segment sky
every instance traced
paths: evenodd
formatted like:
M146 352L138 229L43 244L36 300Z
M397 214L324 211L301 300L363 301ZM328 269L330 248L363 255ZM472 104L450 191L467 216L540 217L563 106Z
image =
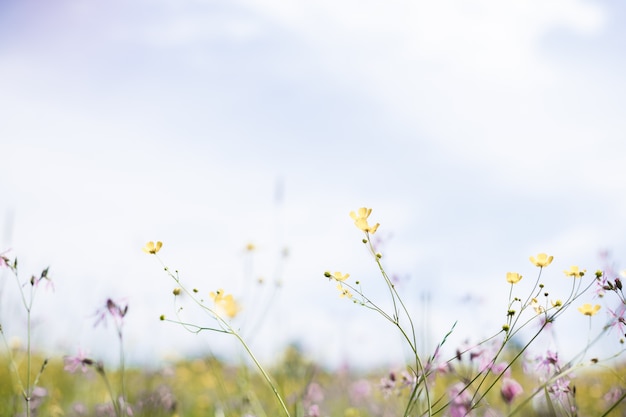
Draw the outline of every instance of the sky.
M158 364L167 358L212 353L231 359L241 354L232 341L217 333L192 334L158 316L174 317L173 283L156 260L140 251L146 241L162 240L161 260L204 296L220 287L240 298L244 310L235 323L263 359L270 361L289 343L296 342L314 359L326 364L398 365L406 354L396 331L372 312L339 298L334 284L323 278L324 270L348 272L386 305L385 289L348 213L363 206L372 208L384 264L420 323L420 344L429 352L457 320L452 343L489 336L503 324L509 287L504 280L507 271L518 271L526 278L520 286L533 284L537 271L527 257L545 251L556 258L543 277L556 294L566 294L570 286L562 271L575 264L592 271L605 266L598 253L608 250L617 270L626 255L626 199L624 127L626 7L618 2L570 0L372 1L143 1L0 1L0 248L19 258L21 280L48 266L56 289L38 293L33 310L35 344L62 355L81 349L114 361L118 351L113 325L94 327L95 315L110 297L130 306L125 322L125 348L130 362ZM23 338L25 316L12 275L0 274L0 318L6 335ZM574 349L589 323L574 310L563 322L559 336L565 349ZM207 322L188 305L184 318ZM256 246L252 254L244 251L248 242Z

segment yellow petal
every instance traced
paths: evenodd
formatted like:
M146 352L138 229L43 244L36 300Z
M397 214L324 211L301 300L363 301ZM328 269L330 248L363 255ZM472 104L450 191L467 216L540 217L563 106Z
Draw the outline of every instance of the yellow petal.
M522 279L522 277L519 273L511 272L507 272L506 277L507 282L514 284L518 282Z

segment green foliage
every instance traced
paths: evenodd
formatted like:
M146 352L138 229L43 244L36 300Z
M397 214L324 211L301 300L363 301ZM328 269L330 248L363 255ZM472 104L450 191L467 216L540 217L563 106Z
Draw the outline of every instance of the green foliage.
M247 414L258 417L280 415L282 410L262 378L252 367L231 365L213 356L182 360L155 370L127 367L126 372L128 401L132 406L136 417L199 417L211 416L240 417ZM388 370L373 369L366 372L350 371L346 369L330 371L307 359L296 346L288 346L278 361L269 368L293 416L304 417L311 402L312 386L320 390L317 404L322 416L358 415L362 417L394 416L403 412L409 392L404 391L386 397L380 387L381 376L388 375ZM36 415L47 416L95 416L106 415L98 410L110 404L109 394L104 384L92 368L85 373L71 374L65 371L62 358L51 358L39 385L48 392ZM616 386L624 386L622 375L626 375L626 364L586 369L577 375L575 388L579 416L600 416L611 404L610 394ZM7 356L0 356L0 416L16 416L22 399L16 385ZM551 415L551 405L559 416L557 405L548 400L543 401L544 407L539 409L536 404L546 395L542 392L538 401L529 403L516 414L521 416L536 417ZM434 396L445 392L454 381L458 380L459 374L445 374L437 377L432 389ZM525 392L531 393L536 381L516 367L512 375L524 386ZM492 390L483 402L487 405L502 405L499 390ZM626 415L626 405L622 402L608 416ZM368 387L365 394L357 395L354 391L359 387ZM45 359L39 355L34 355L33 362L40 363ZM113 381L119 376L112 369L108 373ZM14 354L19 364L20 353L17 349ZM480 407L474 411L482 416Z

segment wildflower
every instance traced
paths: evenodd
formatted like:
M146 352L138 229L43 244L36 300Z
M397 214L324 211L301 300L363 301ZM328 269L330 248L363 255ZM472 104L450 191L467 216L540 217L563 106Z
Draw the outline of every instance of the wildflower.
M340 282L345 281L350 275L346 273L347 274L343 274L340 272L335 272L332 274L330 274L330 278L332 278Z
M92 359L90 359L85 356L85 352L80 348L77 355L72 357L70 356L64 356L64 370L70 373L74 373L80 369L83 373L87 372L87 366L91 365L94 363Z
M146 243L146 244L142 249L145 253L150 254L155 254L160 250L162 246L162 242L161 241L157 241L156 243L152 241L150 241Z
M586 270L587 269L580 270L578 266L571 266L569 271L565 270L564 272L566 276L570 276L576 278L580 278L585 274Z
M584 315L592 317L591 316L595 315L600 309L602 307L599 305L592 306L591 304L587 303L586 303L577 309Z
M541 253L539 254L538 254L536 259L533 255L529 258L532 263L536 266L541 268L546 267L553 261L553 256L549 256L545 253Z
M624 392L622 388L618 386L615 386L609 390L603 397L604 401L608 404L612 405L618 401L623 394Z
M460 382L458 382L451 387L448 393L450 400L450 417L464 417L468 415L471 409L472 395L464 384Z
M361 379L354 382L350 387L349 392L350 398L353 403L361 403L368 399L371 395L371 386L369 381L365 379Z
M368 225L368 217L371 213L372 209L363 207L359 208L357 212L351 211L349 216L355 221L355 225L364 232L374 234L379 226L379 223L377 223L373 226Z
M313 404L309 406L307 412L307 417L320 417L321 414L320 413L319 407L317 404Z
M540 314L545 312L545 308L539 304L538 300L536 298L532 298L531 301L530 306L534 309L537 314Z
M237 302L236 302L231 294L226 295L222 289L219 289L218 291L210 293L210 296L213 300L216 306L225 314L231 319L235 317L239 312L241 308Z
M0 268L5 267L9 267L9 259L4 255L7 254L10 250L10 249L0 253Z
M550 375L554 372L559 372L560 366L560 362L558 356L558 352L554 351L547 350L546 355L544 356L537 356L534 360L538 361L537 366L537 371L543 371L546 375Z
M626 327L626 320L624 316L626 311L626 307L624 304L620 303L619 307L614 311L609 308L607 308L611 316L611 320L607 326L609 327L618 328L617 329L621 336L626 334L625 325Z
M106 300L105 307L100 309L96 312L97 319L94 325L94 327L102 322L106 327L106 318L109 314L113 319L118 327L120 327L122 323L124 318L128 311L128 305L125 305L122 307L121 303L117 303L110 298Z
M53 282L48 275L49 269L49 267L46 267L41 273L39 277L37 277L33 275L30 280L31 285L35 286L33 287L38 287L40 283L44 280L46 280L46 284L45 289L54 291L55 287Z
M563 395L567 396L570 391L569 383L570 385L570 380L566 378L558 378L555 383L548 387L548 392L554 395L557 400L560 400Z
M340 291L340 297L342 298L346 297L348 298L352 298L353 295L352 294L348 289L343 287L341 284L338 284L337 287Z
M511 404L514 399L523 393L523 389L521 385L516 381L512 378L504 377L502 381L501 394L503 399L507 404Z
M322 387L314 382L307 385L304 401L308 403L321 403L324 399L324 393Z
M380 388L383 394L383 398L387 398L393 393L395 386L395 382L396 380L395 373L391 372L388 378L386 377L381 378L380 383Z
M514 284L518 282L522 279L522 275L521 275L518 273L511 272L507 272L506 277L507 282Z
M253 243L249 243L245 246L245 250L249 252L255 251L256 247Z

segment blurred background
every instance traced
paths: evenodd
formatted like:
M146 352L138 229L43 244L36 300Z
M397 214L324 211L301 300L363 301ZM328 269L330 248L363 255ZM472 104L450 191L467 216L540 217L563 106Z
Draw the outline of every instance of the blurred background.
M385 266L417 318L421 349L428 353L458 320L450 345L492 335L504 324L509 287L504 278L509 270L525 276L515 289L525 296L539 271L527 258L543 251L556 257L542 278L554 298L566 298L572 282L561 272L575 264L592 272L611 264L617 272L626 254L625 97L626 6L619 2L572 0L504 2L493 0L290 2L282 0L178 1L1 0L0 9L0 250L18 258L22 281L49 265L55 291L39 291L34 308L34 344L61 355L87 349L91 356L114 360L118 354L114 326L93 328L97 313L110 297L130 307L125 323L127 360L140 364L158 364L162 358L212 353L239 360L233 341L216 333L193 334L157 318L174 314L173 283L156 259L140 251L148 240L162 240L161 259L203 295L222 287L240 300L244 309L235 323L265 361L293 342L322 364L364 366L401 364L406 353L397 332L374 313L340 298L337 289L322 276L325 270L346 272L363 283L364 291L386 305L385 288L348 213L362 206L374 208L370 220L382 223L376 235ZM13 277L5 270L0 273L0 321L8 337L24 338L25 315ZM554 326L563 349L575 353L587 340L588 320L574 309ZM190 320L206 321L206 317L184 310ZM605 308L597 316L597 331L607 317ZM596 303L591 292L584 302ZM609 262L598 254L609 251Z

